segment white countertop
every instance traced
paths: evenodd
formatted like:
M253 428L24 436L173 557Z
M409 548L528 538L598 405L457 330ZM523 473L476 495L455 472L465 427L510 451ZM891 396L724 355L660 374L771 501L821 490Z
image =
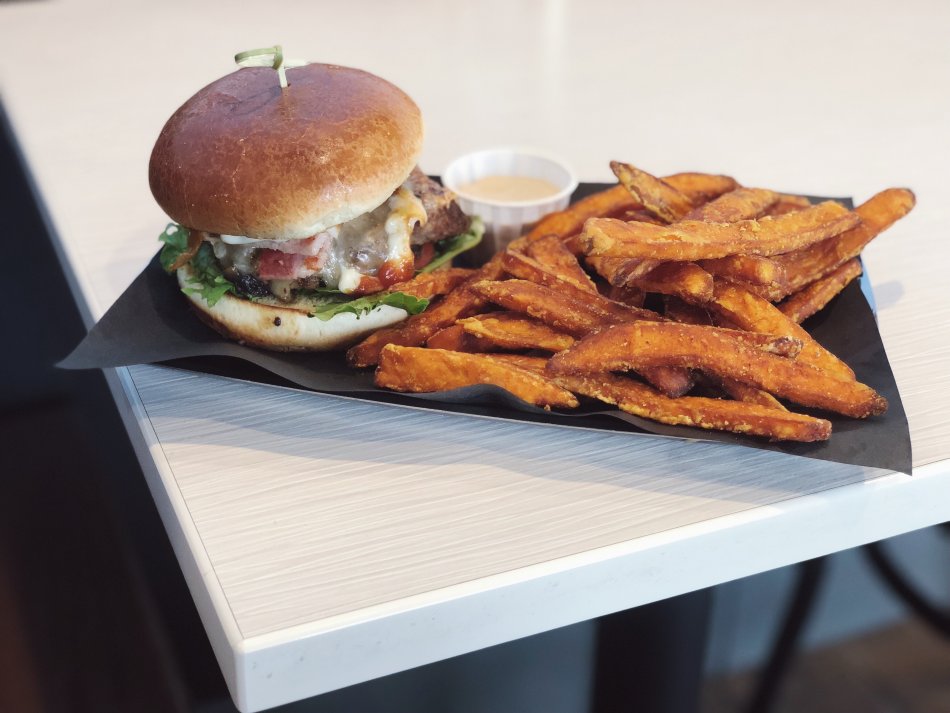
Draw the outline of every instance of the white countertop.
M370 404L146 366L107 373L233 697L243 711L257 710L451 656L950 519L950 302L946 296L950 147L950 5L934 2L802 2L776 10L757 2L634 5L608 2L482 3L286 3L241 7L228 3L51 1L0 4L0 92L52 226L75 297L92 325L150 259L166 219L150 197L145 171L151 146L167 116L198 87L231 70L234 51L280 42L289 56L363 67L395 82L416 99L427 121L423 169L437 174L457 153L498 144L536 146L566 157L583 180L610 180L609 159L626 159L660 175L687 169L731 174L745 184L863 200L886 186L909 186L918 194L917 209L864 252L885 343L909 417L914 453L914 477L740 448L488 420Z

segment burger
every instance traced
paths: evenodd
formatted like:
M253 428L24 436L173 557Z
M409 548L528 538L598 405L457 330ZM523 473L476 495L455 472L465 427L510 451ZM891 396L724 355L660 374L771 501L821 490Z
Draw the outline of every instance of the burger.
M426 308L427 302L397 290L418 271L435 269L480 240L480 229L456 204L453 194L425 175L417 166L424 138L420 109L405 93L385 80L361 70L325 64L308 64L286 70L286 87L271 67L244 67L204 87L173 114L162 129L151 155L148 180L156 201L174 221L162 234L161 265L176 275L181 288L200 318L224 335L252 345L279 350L326 350L345 347L369 332L400 321Z

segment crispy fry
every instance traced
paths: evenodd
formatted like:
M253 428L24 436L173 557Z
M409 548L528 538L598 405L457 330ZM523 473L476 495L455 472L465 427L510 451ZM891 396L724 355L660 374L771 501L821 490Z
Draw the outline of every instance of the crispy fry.
M548 359L543 357L531 356L519 354L499 353L490 353L485 355L493 360L521 368L539 375L544 376L546 366Z
M402 292L420 298L430 299L436 296L447 294L453 290L474 274L475 270L463 268L450 268L442 270L438 270L428 273L420 273L409 280L392 285L388 290Z
M686 302L676 297L668 295L664 297L664 316L673 321L687 324L704 325L708 326L712 325L712 320L708 312L704 307Z
M609 371L634 370L660 366L675 366L700 369L715 376L734 379L803 405L824 409L857 418L862 418L883 413L887 407L886 400L865 384L826 373L808 364L774 355L747 345L725 330L709 327L669 323L636 322L606 329L582 340L569 349L552 357L547 368L549 374L586 374Z
M480 281L471 285L470 289L477 295L488 301L510 310L530 316L552 327L557 330L575 337L581 337L618 321L597 310L591 305L576 299L562 292L525 280L516 279L501 281Z
M756 218L764 214L766 210L778 201L779 195L775 192L763 189L745 188L738 188L710 202L692 209L682 219L687 220L694 220L723 223L731 223Z
M611 160L610 167L621 183L639 202L648 212L668 223L677 222L693 209L693 204L687 196L660 179L632 165Z
M642 308L645 300L645 293L638 288L627 286L610 286L607 296L610 300L634 307Z
M696 264L691 262L667 262L661 264L645 275L634 280L632 284L646 292L650 292L676 296L695 302L705 302L712 299L714 282L712 276Z
M526 237L533 238L553 233L562 239L567 239L580 233L586 220L593 217L609 216L628 210L638 210L644 208L630 194L623 185L618 185L579 200L563 211L555 212L541 219ZM727 176L698 173L681 173L665 177L664 181L675 189L688 196L693 204L698 205L736 188L738 184L735 180Z
M770 439L807 442L827 440L831 432L831 424L825 420L750 403L690 396L673 399L665 397L646 385L625 377L611 374L597 374L596 376L562 375L555 378L556 383L576 393L592 397L614 405L628 413L667 424L691 426L765 437Z
M785 302L778 307L780 311L793 321L799 324L823 308L853 280L861 274L862 270L859 258L853 258L824 277L812 283L793 295Z
M566 296L586 305L594 311L610 319L611 323L627 321L634 319L648 319L663 320L660 315L651 311L615 302L595 292L591 293L581 289L572 281L554 274L531 258L516 252L510 252L503 257L503 265L508 273L518 278L551 288Z
M553 235L548 235L537 239L528 244L525 251L526 255L563 279L567 279L588 292L596 293L597 289L574 255L566 248L560 239Z
M730 176L691 172L685 172L662 177L663 181L680 192L688 196L693 205L700 205L710 201L725 193L736 189L740 185Z
M586 263L613 286L624 286L634 282L639 278L647 274L661 264L660 260L601 257L586 257Z
M403 347L389 343L382 349L375 377L378 386L404 392L428 392L443 391L478 384L493 384L508 391L524 401L545 408L575 408L579 403L574 395L534 372L484 355L414 347Z
M752 255L731 255L725 257L700 261L698 264L713 275L734 281L766 286L773 285L784 287L786 283L786 274L785 269L775 258Z
M858 216L837 203L828 201L813 207L775 218L742 221L727 224L696 221L682 221L671 227L661 227L643 223L628 223L611 219L591 218L585 225L584 234L587 240L589 254L596 256L682 260L712 259L738 253L769 255L785 252L810 245L854 227L861 220Z
M719 380L720 385L725 392L731 397L737 401L753 404L757 404L764 407L785 411L788 411L776 398L767 392L733 379L724 378Z
M515 313L505 313L501 312L475 316L460 320L457 324L463 328L464 332L498 348L516 350L535 349L556 352L569 348L575 341L573 337L555 330L544 324ZM429 346L432 346L430 338Z
M461 324L456 323L438 331L426 340L425 345L430 348L473 353L489 351L493 348L491 344L475 335L467 333Z
M763 298L753 294L736 285L725 283L716 283L715 296L708 304L709 309L724 317L732 324L744 330L794 337L802 341L803 347L797 359L844 379L854 379L854 374L850 367L815 341L803 328L787 317L773 305Z
M346 357L348 363L355 367L368 367L378 363L379 355L384 346L391 343L403 346L419 346L438 331L454 323L457 319L474 314L485 305L485 300L469 290L466 286L483 279L498 279L503 273L501 254L498 254L478 270L465 282L435 305L420 314L410 317L404 322L395 327L381 329L348 350Z
M912 210L915 204L915 195L907 189L892 188L880 192L854 210L860 218L861 224L841 234L817 244L781 255L774 258L785 268L787 275L787 287L783 296L796 292L806 285L826 275L850 259L858 256L863 248L874 238Z
M807 208L813 204L807 197L788 194L780 194L779 200L766 211L764 215L773 216L778 216L793 212Z
M574 337L581 337L610 325L630 321L630 315L610 315L599 312L593 304L578 301L558 291L523 280L509 280L501 282L483 281L472 285L471 289L486 299L507 309L526 314ZM683 395L692 387L692 380L686 370L662 367L643 371L643 376L664 393L672 396Z

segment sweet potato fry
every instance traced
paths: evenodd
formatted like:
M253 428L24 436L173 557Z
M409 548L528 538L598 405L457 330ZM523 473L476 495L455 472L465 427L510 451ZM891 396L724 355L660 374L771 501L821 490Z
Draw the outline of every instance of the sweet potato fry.
M685 215L682 219L722 223L730 223L757 218L778 201L779 197L777 193L765 189L745 188L739 188L727 193L708 203L694 208Z
M634 307L642 308L645 300L645 293L638 288L627 286L610 286L607 296L610 300Z
M461 324L456 323L438 331L426 340L425 345L429 348L474 353L491 351L493 345L475 335L467 333Z
M454 323L457 319L475 314L486 304L485 300L469 290L468 286L475 282L485 279L499 279L503 274L501 253L480 268L465 282L443 298L440 302L421 313L410 317L404 322L395 327L381 329L348 350L346 357L348 363L354 367L368 367L378 363L379 355L384 346L391 343L403 346L418 346L424 344L426 340L438 331Z
M601 257L587 257L585 261L591 268L613 286L624 286L634 282L639 278L647 274L661 264L660 260L644 259L636 259Z
M389 343L382 349L375 377L378 386L404 392L428 392L443 391L478 384L493 384L508 391L524 401L545 408L575 408L579 403L573 394L534 372L484 355L414 347L403 347Z
M606 329L582 340L569 349L553 356L546 367L549 374L590 374L594 372L634 370L660 366L676 366L699 369L721 378L731 378L803 405L824 409L857 418L862 418L883 413L887 407L886 400L869 387L851 379L842 379L802 362L777 356L747 345L725 330L684 324L636 322Z
M767 392L756 388L753 386L731 379L719 379L720 386L729 396L738 401L762 406L783 411L788 411L776 398Z
M765 437L774 440L809 442L827 440L831 432L831 424L826 420L750 403L689 396L673 399L663 396L648 386L628 378L612 374L597 374L596 376L574 375L555 376L555 382L571 391L615 405L625 412L667 424L689 426Z
M775 258L752 255L731 255L721 258L699 261L699 265L712 274L729 280L765 286L772 285L784 287L786 283L786 276L785 269Z
M787 317L767 300L733 284L717 282L714 299L707 304L709 309L728 320L732 324L744 330L779 335L791 336L800 340L804 344L797 360L810 364L842 379L854 379L854 374L850 367L815 341L803 328Z
M495 361L507 364L521 368L539 375L544 376L546 366L548 359L543 357L531 356L519 354L497 353L491 353L484 355Z
M610 167L621 183L638 201L648 212L668 223L677 222L693 209L693 204L687 196L660 179L630 164L611 160Z
M480 341L501 349L520 350L535 349L556 352L569 348L575 341L573 337L557 331L542 323L525 317L519 314L499 312L475 316L460 320L456 326L461 326L466 334L479 338ZM431 338L428 345L433 347Z
M556 290L524 280L516 279L501 281L478 281L469 288L481 298L512 311L528 315L552 327L557 330L575 337L581 337L616 322L608 316L598 311L588 304Z
M402 292L420 298L431 299L437 296L449 293L473 275L476 270L463 268L449 268L426 273L421 273L406 281L390 286L389 291Z
M801 210L812 205L807 197L788 194L780 194L778 201L769 208L764 215L773 216L777 216Z
M859 216L831 200L813 207L774 218L742 221L727 224L696 221L682 221L673 226L663 227L642 223L628 223L611 219L592 218L585 225L584 234L587 241L588 254L596 256L680 260L712 259L738 253L768 255L786 252L810 245L854 227L860 220Z
M564 245L560 239L553 235L547 235L530 242L527 246L525 251L526 255L563 279L573 282L580 288L593 293L597 292L596 286L581 266L577 259Z
M586 220L593 217L609 216L628 210L638 210L644 208L630 194L624 186L621 184L581 199L563 211L553 213L541 219L527 235L530 239L553 233L564 240L580 233ZM698 173L681 173L665 177L664 181L675 189L688 196L694 205L699 205L736 188L738 184L735 180L727 176Z
M795 293L806 285L826 275L847 261L858 256L863 248L874 238L912 210L915 204L915 195L907 189L890 188L877 194L854 210L862 222L848 231L819 243L774 257L783 266L787 274L787 283L784 295Z
M791 320L799 324L823 308L853 280L861 274L862 270L859 258L853 258L822 278L812 283L793 295L785 302L778 306L779 310Z
M523 280L508 280L503 282L483 281L472 285L471 289L487 300L513 311L526 314L560 331L575 337L582 337L606 326L630 321L630 314L611 315L598 311L593 303L578 301L558 291ZM643 377L663 392L671 396L683 395L694 385L686 369L660 367L642 372ZM636 308L624 308L632 312Z
M713 322L709 314L704 307L686 302L676 297L668 295L664 297L664 316L673 321L688 324L712 326Z
M713 298L714 277L696 264L691 262L667 262L661 264L645 275L632 281L633 285L646 292L677 296L693 302L705 302Z
M561 294L586 305L595 312L609 318L611 323L627 321L635 319L649 319L662 320L663 318L655 312L615 302L595 292L591 293L578 287L575 282L552 273L534 260L518 252L510 252L503 256L503 265L508 273L522 280L526 280L555 290Z

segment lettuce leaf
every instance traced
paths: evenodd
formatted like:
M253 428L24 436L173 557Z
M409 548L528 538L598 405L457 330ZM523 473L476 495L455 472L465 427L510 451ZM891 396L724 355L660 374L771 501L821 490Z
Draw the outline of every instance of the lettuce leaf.
M320 290L307 292L307 297L311 303L309 316L325 321L338 314L350 312L360 317L381 305L386 305L403 309L411 315L420 313L426 309L429 303L427 299L419 298L400 292L386 292L352 298L339 291Z
M484 235L485 227L480 217L474 216L467 232L439 241L436 245L439 254L418 272L425 273L431 272L448 263L456 256L474 247L480 243Z
M310 316L326 321L337 314L349 312L361 316L381 305L387 305L403 309L411 315L417 314L425 310L430 302L401 292L387 292L353 298L336 289L322 288L314 290L301 291L297 296L305 300ZM230 293L241 296L235 285L224 276L210 244L204 242L189 264L192 270L193 278L190 285L181 289L185 294L198 295L212 307L225 295ZM167 271L187 248L189 230L171 222L158 238L164 244L159 257L162 267Z
M170 268L183 252L187 250L189 231L181 226L174 223L169 223L165 230L160 234L159 239L164 244L159 257L161 265L166 272L171 272Z
M226 293L238 294L234 284L225 278L214 255L213 250L208 243L203 243L189 264L192 268L193 278L191 284L196 286L183 287L182 291L187 294L200 295L212 308ZM189 230L171 222L158 238L164 244L159 256L160 263L166 272L171 272L171 267L188 248Z

